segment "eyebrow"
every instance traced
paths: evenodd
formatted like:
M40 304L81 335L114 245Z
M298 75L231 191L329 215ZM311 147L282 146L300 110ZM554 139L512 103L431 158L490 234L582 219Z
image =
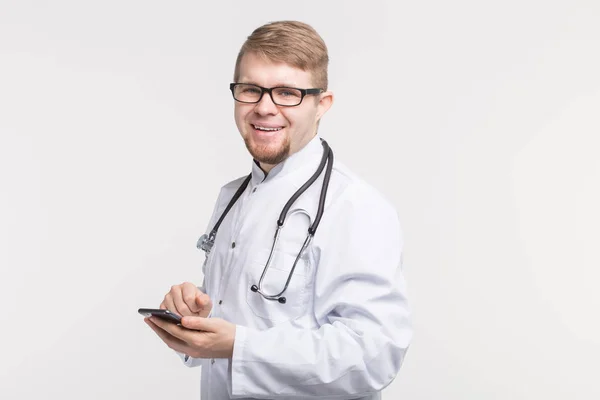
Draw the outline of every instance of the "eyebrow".
M272 86L273 87L287 87L294 88L299 87L294 84L279 82ZM240 80L238 83L251 84L258 86L263 86L261 85L260 85L254 81L251 80L247 81Z

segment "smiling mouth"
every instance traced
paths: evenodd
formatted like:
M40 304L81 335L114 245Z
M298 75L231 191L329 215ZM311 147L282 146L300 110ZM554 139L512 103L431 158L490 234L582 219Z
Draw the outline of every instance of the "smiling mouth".
M251 124L252 127L256 130L266 132L274 132L279 131L283 129L283 127L264 127L259 125Z

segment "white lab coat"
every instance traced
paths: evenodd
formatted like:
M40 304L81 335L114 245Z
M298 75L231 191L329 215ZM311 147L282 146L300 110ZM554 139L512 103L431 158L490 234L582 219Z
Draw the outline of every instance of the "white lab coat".
M324 213L311 246L298 263L285 295L287 304L264 299L260 294L251 291L250 287L258 282L269 254L279 214L289 198L317 169L323 150L318 135L302 149L277 166L266 176L257 165L253 163L251 182L221 224L214 246L203 267L204 277L203 289L211 298L214 305L209 317L220 317L237 325L232 359L204 359L184 358L185 364L191 367L202 365L201 399L217 400L235 398L290 399L309 397L323 399L379 399L381 390L391 383L399 371L412 337L404 279L401 271L402 239L396 211L377 191L356 177L336 159L327 195ZM269 294L276 294L283 288L289 272L306 236L309 222L305 215L296 213L288 216L273 262L266 275L262 289ZM291 210L305 209L314 220L324 174L296 201ZM211 230L245 177L223 186L207 231Z

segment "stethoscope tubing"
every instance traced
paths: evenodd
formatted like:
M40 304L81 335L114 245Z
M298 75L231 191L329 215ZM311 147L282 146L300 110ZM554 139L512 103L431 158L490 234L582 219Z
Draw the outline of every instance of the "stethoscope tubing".
M276 300L280 303L284 304L287 300L283 296L289 285L298 262L312 241L319 225L323 214L326 197L333 166L334 157L333 152L325 140L321 139L321 143L323 147L323 154L317 170L313 174L289 199L284 206L277 221L277 227L274 236L273 242L269 256L258 283L258 285L252 285L250 289L252 291L258 293L268 300ZM271 263L282 230L284 226L287 216L301 211L307 214L310 222L310 217L305 210L297 210L290 213L289 211L295 202L316 180L326 168L319 198L319 202L316 216L309 226L307 235L303 244L295 259L283 289L277 294L267 294L262 289L262 284ZM207 256L212 249L219 228L224 219L233 206L241 196L250 182L251 173L244 180L232 198L215 225L208 235L204 235L198 240L197 247L206 252Z

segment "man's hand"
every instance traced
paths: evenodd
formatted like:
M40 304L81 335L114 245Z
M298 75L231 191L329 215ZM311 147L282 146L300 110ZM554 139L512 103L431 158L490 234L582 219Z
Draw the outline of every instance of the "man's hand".
M231 358L233 354L233 348L236 330L236 325L219 318L207 318L190 316L186 316L182 320L181 326L152 317L143 319L167 345L167 346L176 351L190 356L194 358Z
M166 309L181 316L190 316L207 317L212 308L212 302L209 296L198 289L193 283L187 282L178 285L172 286L170 291L166 294L164 299L160 306L161 309Z

